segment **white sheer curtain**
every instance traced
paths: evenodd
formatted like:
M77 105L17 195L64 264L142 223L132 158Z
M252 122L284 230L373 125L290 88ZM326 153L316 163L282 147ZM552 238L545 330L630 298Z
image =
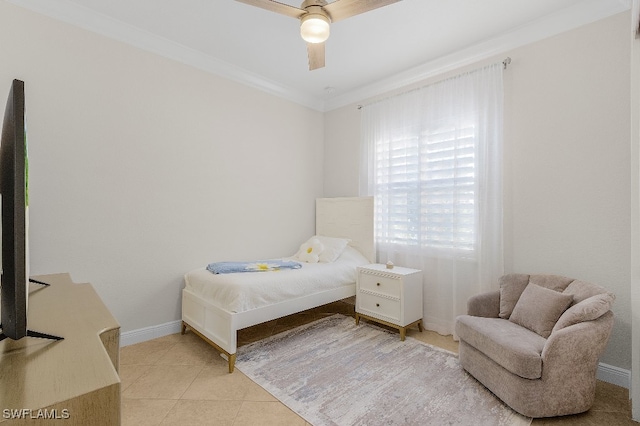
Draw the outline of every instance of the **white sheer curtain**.
M455 316L466 313L467 298L484 291L497 288L497 280L503 272L502 218L502 145L503 109L502 62L366 106L362 109L362 131L361 194L375 196L376 245L378 260L423 270L424 318L425 327L443 334L454 334Z

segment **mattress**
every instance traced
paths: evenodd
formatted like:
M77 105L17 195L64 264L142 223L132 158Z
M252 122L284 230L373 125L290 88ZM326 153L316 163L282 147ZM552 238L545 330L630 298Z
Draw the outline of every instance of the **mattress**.
M188 272L185 276L185 287L200 297L219 307L231 312L238 313L293 299L304 296L354 284L356 280L356 267L370 263L356 248L347 247L336 261L329 263L302 263L302 268L263 272L252 272L221 274L213 274L204 267ZM297 260L291 257L284 260Z

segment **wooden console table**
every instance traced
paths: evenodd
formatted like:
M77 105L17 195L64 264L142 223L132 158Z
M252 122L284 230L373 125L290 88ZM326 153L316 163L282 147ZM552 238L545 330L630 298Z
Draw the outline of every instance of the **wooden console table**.
M74 284L68 274L34 276L33 278L51 285L46 287L31 283L28 304L28 329L39 332L64 337L59 341L28 337L16 341L7 338L0 342L0 425L87 425L96 424L107 425L120 425L120 401L119 354L120 327L90 284Z

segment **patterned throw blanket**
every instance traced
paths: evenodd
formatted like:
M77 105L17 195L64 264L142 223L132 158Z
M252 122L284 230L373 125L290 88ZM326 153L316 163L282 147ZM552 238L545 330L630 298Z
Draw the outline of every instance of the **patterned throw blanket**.
M298 269L303 266L299 263L294 261L276 260L268 260L248 262L214 262L207 265L207 270L215 274L221 274L243 272L257 272L278 271L282 269Z

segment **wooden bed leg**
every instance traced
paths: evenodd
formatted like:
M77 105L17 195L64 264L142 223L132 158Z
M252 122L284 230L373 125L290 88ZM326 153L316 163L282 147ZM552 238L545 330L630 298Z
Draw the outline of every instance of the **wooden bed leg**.
M229 373L233 373L236 359L236 355L235 353L233 354L228 354L228 365Z
M186 332L186 328L187 326L185 322L183 320L181 327L181 335L184 335Z

